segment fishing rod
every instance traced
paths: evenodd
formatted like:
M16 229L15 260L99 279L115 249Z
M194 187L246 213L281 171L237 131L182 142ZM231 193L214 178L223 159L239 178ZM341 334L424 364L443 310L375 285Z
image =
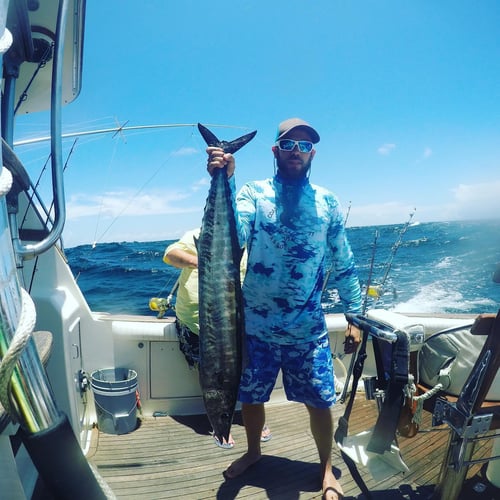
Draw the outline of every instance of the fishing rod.
M368 297L373 272L376 250L377 241L379 234L378 229L375 232L369 273L366 286L365 291L364 299L362 307L362 313L363 317L366 313ZM349 366L347 371L346 378L342 392L339 401L341 404L345 402L347 396L349 381L352 375L354 368L355 362L357 357L353 351L351 358ZM353 390L357 390L354 387Z
M400 232L398 237L396 241L391 250L391 253L389 259L386 264L383 276L380 284L371 286L367 290L369 295L375 299L375 301L379 299L384 293L384 286L390 272L394 258L398 250L402 244L402 240L410 225L413 217L416 211L415 207L412 212L409 214L409 218Z
M376 286L372 286L371 283L373 273L377 242L379 234L378 230L375 231L371 260L362 309L362 315L366 314L367 305L368 301L368 297L374 297L377 301L383 291L383 287L391 269L393 260L396 253L402 242L402 239L408 228L415 213L416 209L414 209L410 214L409 218L402 230L401 230L398 238L396 242L393 246L390 258L386 266L381 284ZM349 365L343 390L339 402L344 403L347 395L349 382L351 376L354 368L355 360L356 356L353 354ZM353 390L357 390L354 387Z
M346 226L349 216L352 204L352 203L350 200L349 203L348 207L344 221L344 226Z
M375 256L376 252L376 247L379 234L378 229L375 232L371 259L369 273L367 281L362 310L362 315L365 315L367 307L367 303L370 289L373 272Z

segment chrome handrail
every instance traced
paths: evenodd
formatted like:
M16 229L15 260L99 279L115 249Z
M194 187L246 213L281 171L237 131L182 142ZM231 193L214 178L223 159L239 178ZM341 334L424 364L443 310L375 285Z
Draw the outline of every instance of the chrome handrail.
M30 338L18 360L18 364L12 377L10 388L15 405L14 412L11 416L14 420L18 420L21 426L30 433L35 433L52 427L60 418L60 413L56 405L54 396L37 352L34 340ZM16 259L12 241L7 208L6 197L2 195L0 199L0 249L2 257L0 268L0 360L4 357L17 333L24 312L23 293L18 279ZM25 247L21 249L23 255L29 255L36 251L43 252L59 238L62 226L60 221L49 236L39 244ZM68 0L62 0L58 15L58 36L64 31ZM61 71L61 65L62 53L59 51L57 68L56 73ZM55 174L56 182L62 184L62 168L60 168L61 175ZM61 158L63 154L59 154L56 158L54 167L62 163ZM59 111L54 114L53 121L57 119L60 124L60 104ZM58 208L59 219L65 213ZM4 53L0 49L0 63ZM54 130L58 130L59 126L53 123ZM59 90L59 100L62 95ZM58 146L56 140L54 147Z
M48 235L42 240L36 243L23 244L17 236L13 241L14 249L17 254L25 259L33 258L51 248L61 237L65 223L66 215L63 173L64 165L62 151L62 130L61 121L62 99L62 77L64 53L64 35L66 30L69 5L69 0L62 0L59 7L56 31L56 40L52 70L51 95L51 115L50 119L51 137L51 160L52 186L54 205L54 222Z

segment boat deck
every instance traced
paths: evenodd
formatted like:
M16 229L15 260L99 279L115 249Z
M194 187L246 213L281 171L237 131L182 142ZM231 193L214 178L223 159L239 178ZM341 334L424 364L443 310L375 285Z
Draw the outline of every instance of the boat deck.
M209 434L210 427L205 415L178 417L149 417L142 419L139 427L131 433L123 435L104 434L95 430L89 458L120 500L131 499L149 500L172 499L274 499L301 500L321 498L317 451L309 429L307 410L300 404L286 403L266 406L266 419L272 430L273 438L263 445L263 458L240 477L225 482L222 471L245 451L245 435L240 413L236 413L232 431L236 444L230 451L217 448ZM421 499L429 497L437 480L449 433L444 425L438 432L420 432L414 439L399 438L399 445L410 472L405 474L398 474L378 483L374 481L365 469L360 470L375 499ZM349 424L349 434L365 430L374 424L376 416L375 402L364 400L364 394L359 394L356 400ZM334 444L333 455L334 470L342 485L346 498L357 498L361 493L351 476ZM489 456L492 441L483 441L476 446L474 458ZM344 411L344 405L337 404L334 408L335 424ZM480 465L475 465L469 469L468 478L480 472ZM423 428L430 428L430 415L425 412ZM474 498L469 491L463 498Z

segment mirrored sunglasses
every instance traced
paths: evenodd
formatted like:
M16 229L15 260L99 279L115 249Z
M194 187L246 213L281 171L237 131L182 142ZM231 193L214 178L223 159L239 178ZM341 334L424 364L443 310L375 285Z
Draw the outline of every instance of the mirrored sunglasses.
M280 150L289 152L293 150L297 145L299 152L304 153L310 153L313 148L313 143L309 141L301 140L297 141L289 139L282 139L276 142Z

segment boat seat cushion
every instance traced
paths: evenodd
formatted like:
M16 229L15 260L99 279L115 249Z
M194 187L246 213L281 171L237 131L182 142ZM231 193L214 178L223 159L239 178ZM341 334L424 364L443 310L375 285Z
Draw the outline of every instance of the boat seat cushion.
M487 337L486 335L473 334L469 327L458 330L439 332L426 339L419 353L419 380L424 386L433 387L439 382L443 384L443 393L458 397L479 355ZM497 375L486 397L486 401L500 401L500 379Z

